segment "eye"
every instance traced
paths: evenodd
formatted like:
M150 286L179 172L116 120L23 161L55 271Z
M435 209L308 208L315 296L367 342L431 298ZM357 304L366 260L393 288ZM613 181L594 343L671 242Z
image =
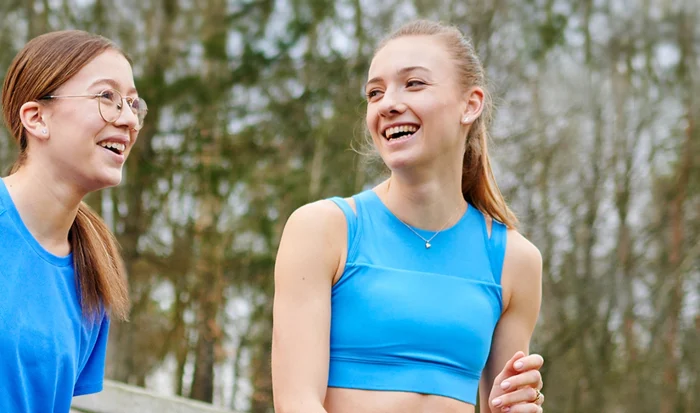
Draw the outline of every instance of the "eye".
M121 110L123 105L122 96L116 91L112 89L108 89L101 92L99 96L102 100L102 103L105 104L114 105L117 109Z
M370 100L376 97L381 93L382 93L381 90L377 89L373 89L366 93L367 100L368 99Z
M420 80L412 79L413 80L409 80L406 84L406 86L410 88L412 87L416 87L425 86L426 84L426 83Z
M100 97L107 100L114 101L115 99L115 94L113 91L109 90L104 90L100 95Z

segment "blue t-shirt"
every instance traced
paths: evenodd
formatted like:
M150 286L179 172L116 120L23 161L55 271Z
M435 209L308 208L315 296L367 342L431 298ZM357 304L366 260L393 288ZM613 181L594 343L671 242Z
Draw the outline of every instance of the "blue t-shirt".
M94 323L83 319L77 291L72 255L60 257L47 252L28 231L8 193L4 181L0 178L0 413L68 413L73 396L98 392L102 390L109 320L104 313Z

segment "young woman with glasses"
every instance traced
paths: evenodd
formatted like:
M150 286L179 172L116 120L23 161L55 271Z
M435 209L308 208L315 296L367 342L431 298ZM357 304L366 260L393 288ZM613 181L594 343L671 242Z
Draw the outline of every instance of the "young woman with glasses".
M128 311L128 291L124 269L116 241L107 226L82 200L88 193L120 184L123 165L143 125L147 107L135 89L131 65L125 54L108 39L81 31L60 31L42 35L27 43L14 59L6 75L2 91L4 122L19 147L19 156L8 175L0 180L0 367L0 412L69 412L72 396L97 392L102 389L107 339L111 317L126 319Z

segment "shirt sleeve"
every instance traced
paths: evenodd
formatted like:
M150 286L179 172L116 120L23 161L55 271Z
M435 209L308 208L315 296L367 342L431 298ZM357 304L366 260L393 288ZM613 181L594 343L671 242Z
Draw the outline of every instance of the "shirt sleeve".
M73 395L76 396L100 392L103 388L103 384L105 365L106 349L107 345L110 321L106 314L102 320L95 343L84 367L77 378L74 390Z

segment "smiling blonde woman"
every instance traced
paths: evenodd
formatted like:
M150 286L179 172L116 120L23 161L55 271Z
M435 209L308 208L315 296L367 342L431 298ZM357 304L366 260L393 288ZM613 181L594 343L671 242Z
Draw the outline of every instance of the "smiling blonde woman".
M374 146L392 175L384 182L350 198L334 198L305 205L293 213L286 225L276 261L272 363L275 408L277 413L474 413L480 391L482 411L519 413L542 412L541 355L526 356L541 304L541 257L538 249L515 230L516 220L503 199L493 177L486 145L490 106L483 68L470 42L454 27L420 20L403 26L379 46L370 65L366 87L367 105L366 122Z

